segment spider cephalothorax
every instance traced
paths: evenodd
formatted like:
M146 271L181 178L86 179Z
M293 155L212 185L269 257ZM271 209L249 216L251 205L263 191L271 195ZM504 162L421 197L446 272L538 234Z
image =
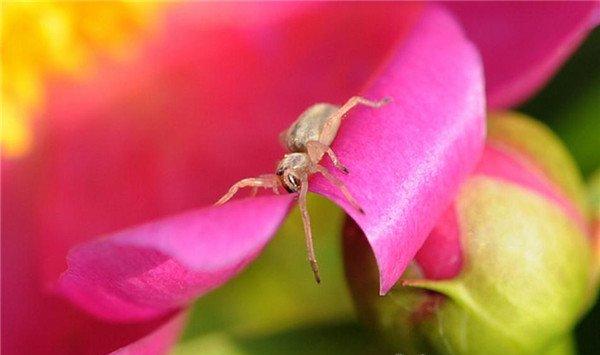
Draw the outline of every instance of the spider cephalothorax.
M308 176L313 165L309 157L306 153L290 153L285 155L283 159L278 164L276 174L279 178L280 182L284 189L290 193L299 192L301 183Z

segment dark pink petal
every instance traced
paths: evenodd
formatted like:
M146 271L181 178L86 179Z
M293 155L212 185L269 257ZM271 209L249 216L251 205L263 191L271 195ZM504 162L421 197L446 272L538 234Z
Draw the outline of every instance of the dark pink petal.
M187 208L211 204L232 184L241 178L272 172L283 152L276 138L306 107L320 101L340 102L357 93L418 16L421 5L407 4L382 5L318 4L316 10L285 17L285 21L243 29L226 27L203 28L201 21L188 21L189 12L177 13L166 22L165 38L149 44L140 61L133 64L102 68L97 76L80 85L58 84L51 93L40 156L42 169L38 176L41 196L38 208L43 259L39 270L50 285L65 268L65 253L75 245L126 227L179 212ZM197 241L194 236L176 233L182 241L167 245L147 234L148 244L141 245L141 238L134 237L135 245L115 251L117 243L85 245L73 253L62 291L104 318L141 319L177 307L233 275L237 258L223 259L222 275L200 280L198 275L206 270L192 268L209 259L194 254L202 244L218 237L219 233L202 235L205 241ZM132 280L145 280L133 286L112 282L120 278L115 262L127 263L127 258L116 259L122 251L140 258L138 265L150 268L164 260L163 268L171 266L172 274L153 273L130 264L122 265ZM246 262L266 241L262 237L247 240L257 244L245 250L234 244L229 246L248 256L239 255ZM92 271L107 273L90 280L74 276L75 272L92 278ZM249 204L248 213L259 213L257 204ZM272 218L284 216L266 206ZM348 26L357 30L354 36L348 36ZM155 286L163 288L158 301ZM95 264L86 260L95 256ZM88 291L90 283L97 286Z
M43 255L39 248L40 236L36 232L34 220L35 196L39 175L35 169L31 169L31 160L2 162L2 255L1 259L2 291L1 313L2 331L1 344L2 354L105 354L151 334L164 323L170 320L171 314L148 322L128 324L119 324L101 321L74 306L68 300L50 294L39 280L38 265ZM169 337L161 336L161 344L168 346ZM170 345L176 340L172 336Z
M375 254L379 268L381 293L386 293L395 283L453 199L460 183L467 177L479 159L483 147L485 107L482 68L476 50L464 36L460 27L446 11L439 7L432 6L427 8L405 42L401 43L384 70L365 93L367 97L377 99L387 96L393 97L393 102L379 110L361 108L350 114L343 123L333 147L351 173L346 176L338 174L365 210L365 214L360 214L347 203L337 189L317 176L311 190L324 194L340 204L363 229Z
M433 226L433 222L444 210L459 183L478 159L483 139L483 93L481 71L477 55L461 34L460 29L442 9L432 7L426 11L406 42L400 42L386 69L367 94L371 97L394 96L395 103L362 120L357 116L341 129L339 139L334 147L342 157L347 154L350 167L359 165L349 181L349 187L360 187L358 196L369 200L364 206L368 216L355 216L366 230L379 261L382 272L382 289L394 283ZM235 205L215 210L210 208L196 214L181 216L113 235L109 238L74 249L70 257L70 268L61 280L61 289L74 300L99 316L115 319L141 319L155 316L187 303L192 298L220 284L237 272L257 254L285 214L290 199L273 198L262 201L279 202L281 206L259 205L257 200L241 201L239 210L231 210ZM268 228L249 237L244 235L244 231L259 229L254 224L262 223ZM443 60L436 54L439 49L447 51L453 60ZM232 222L236 227L235 232L223 234L229 227ZM320 183L316 180L317 191L327 192ZM238 244L239 238L248 238L247 244ZM376 184L369 180L373 176L379 177ZM391 222L398 226L389 230ZM389 220L394 214L398 220Z
M449 279L458 275L462 268L463 257L460 239L460 232L455 207L451 206L444 214L428 237L423 245L416 255L415 260L421 268L425 278L430 279Z
M492 108L503 108L515 106L528 98L544 84L577 47L600 19L600 1L585 1L545 2L525 1L523 2L464 2L444 3L457 17L465 29L468 36L478 47L484 63L488 106Z
M119 349L111 353L113 355L134 355L138 354L149 355L160 355L169 353L170 349L178 340L186 320L187 316L185 312L181 312L179 315L175 316L170 320L154 331L143 338L137 341Z
M56 77L49 88L43 114L36 120L35 147L30 157L20 163L27 167L9 176L2 161L2 324L2 349L5 354L34 353L81 354L113 351L153 331L165 318L128 325L102 321L80 310L67 301L46 292L66 268L66 254L73 246L124 228L199 206L210 204L238 179L271 171L282 152L276 137L304 108L318 101L340 102L355 94L387 55L394 42L403 37L418 15L421 5L406 4L261 4L261 13L247 15L257 7L253 4L219 5L200 3L173 3L168 6L164 29L161 25L135 60L104 64L80 80L72 81Z
M236 274L255 258L273 235L288 211L293 195L271 196L233 201L220 207L208 207L125 230L71 250L68 257L69 268L62 276L59 282L59 290L88 311L100 317L124 321L152 318L186 305L193 299L222 284Z
M75 245L118 230L193 208L211 204L238 179L273 172L276 162L284 154L277 137L306 107L321 101L340 102L357 93L418 16L420 6L412 4L313 4L310 11L291 14L248 27L208 26L201 20L192 20L193 14L202 17L202 3L178 4L167 18L164 33L150 43L137 62L103 67L97 75L80 84L58 83L49 94L48 108L42 121L44 133L41 137L38 208L44 258L40 269L46 282L53 283L66 268L65 259L67 251ZM350 26L355 30L351 37L347 30ZM271 4L272 8L281 8L282 4Z

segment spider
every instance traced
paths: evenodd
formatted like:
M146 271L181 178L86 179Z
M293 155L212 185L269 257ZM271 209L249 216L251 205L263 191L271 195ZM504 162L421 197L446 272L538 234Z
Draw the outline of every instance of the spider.
M291 126L280 135L280 139L289 152L279 161L275 174L265 174L258 177L242 179L233 185L226 194L217 201L215 205L223 204L233 197L240 188L247 187L252 187L252 196L256 195L258 187L271 188L275 194L279 194L279 188L283 187L288 193L297 193L299 206L302 216L308 257L316 282L320 283L319 270L314 251L310 220L306 205L306 197L308 189L308 177L318 172L339 189L350 204L361 213L364 212L342 181L330 173L326 168L319 164L325 154L329 156L335 167L345 174L349 174L347 168L343 165L330 147L336 136L342 120L352 108L358 105L363 105L373 108L379 108L390 102L391 98L384 98L379 101L373 101L357 96L353 96L341 107L327 103L318 103L305 110Z

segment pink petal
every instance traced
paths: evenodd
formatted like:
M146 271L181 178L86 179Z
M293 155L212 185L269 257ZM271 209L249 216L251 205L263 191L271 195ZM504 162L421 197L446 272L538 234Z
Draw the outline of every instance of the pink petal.
M2 333L1 342L2 354L105 354L151 334L164 323L169 321L170 315L148 322L129 324L118 324L101 321L75 307L66 299L50 295L40 283L38 264L43 255L39 253L38 243L41 236L36 231L33 215L38 177L35 169L31 169L31 161L25 161L3 162L2 167L2 294L1 311ZM169 337L161 337L161 344L168 346Z
M200 3L186 4L179 10L179 2L167 19L164 34L150 43L137 62L101 68L98 75L81 84L59 83L50 93L39 157L39 220L45 254L40 270L48 283L54 282L65 269L65 254L74 245L114 231L193 208L211 204L238 179L273 172L276 162L284 154L277 137L306 107L320 101L342 101L357 93L372 73L385 58L393 43L403 36L419 13L419 7L412 4L381 5L327 4L310 5L315 10L287 16L251 28L207 27L201 20L193 21L189 18L205 5ZM350 37L346 29L351 25L357 34ZM282 4L271 4L276 9Z
M233 201L220 207L208 207L143 225L113 234L94 242L90 242L72 250L68 257L69 268L62 276L59 282L59 290L82 307L99 317L125 321L152 318L186 305L195 298L222 284L236 274L255 258L278 228L288 211L293 195L263 197Z
M187 316L183 311L182 313L174 317L159 328L141 339L117 350L111 353L113 355L134 355L138 354L149 355L160 355L169 353L172 346L178 340L186 320Z
M514 106L524 101L542 87L560 66L578 46L600 19L600 1L542 2L526 1L524 2L457 2L444 4L455 14L465 29L468 36L478 47L484 63L488 106L492 108L504 108Z
M366 187L356 196L370 199L364 205L369 215L356 217L369 236L382 270L382 289L395 281L433 226L433 220L442 213L460 182L477 160L483 137L483 90L478 57L451 18L440 9L433 7L427 11L406 42L397 45L399 53L391 59L389 67L368 93L372 97L395 96L396 103L381 111L385 116L354 120L360 124L344 127L334 148L341 154L352 154L352 164L366 168L353 176L348 187L364 185L376 171L381 176L370 193ZM192 298L218 285L233 275L252 259L268 239L285 213L260 216L274 206L258 206L254 200L241 202L242 210L260 214L249 216L237 212L225 210L221 220L214 218L212 209L203 210L201 214L178 217L114 235L96 243L87 244L73 251L70 258L70 268L61 280L61 289L72 299L97 315L114 319L141 319L155 316L187 303ZM248 219L268 225L268 233L259 232L248 239L248 248L237 245L243 231L249 230ZM399 209L413 218L409 220L397 214L400 221L394 230L382 230ZM223 237L220 233L231 223L242 221L241 228ZM362 138L379 136L384 144L361 143ZM436 52L441 48L448 52L453 61L440 60ZM391 197L392 205L374 197L376 193ZM399 158L385 152L403 152L411 158ZM286 210L289 199L276 198L271 201L283 201L282 211ZM218 236L223 238L222 243L206 242ZM198 230L206 230L204 241L198 237ZM237 249L227 251L222 245ZM407 181L403 187L396 181ZM370 156L382 157L375 161ZM413 86L418 83L418 93ZM429 181L422 180L425 174Z
M346 176L339 175L364 209L366 214L360 214L345 201L338 190L319 177L315 178L311 190L321 193L339 203L364 231L375 254L380 272L380 292L385 294L395 283L453 199L461 182L466 178L479 159L484 142L484 95L482 69L476 50L465 38L460 27L445 10L432 6L427 8L407 39L390 59L386 68L365 93L367 97L376 99L391 95L395 101L378 110L365 108L356 109L343 123L337 139L332 146L351 173Z
M104 64L80 80L72 81L57 77L48 91L45 111L37 121L35 150L28 159L18 162L26 168L9 176L2 161L2 324L2 347L3 353L69 354L106 353L142 337L164 322L164 318L147 322L125 325L102 321L83 312L65 300L48 294L46 289L66 269L66 252L75 245L123 228L213 202L232 182L244 177L272 171L274 162L283 154L276 137L306 106L319 101L341 101L356 93L385 57L395 41L403 36L419 13L420 4L309 4L310 12L295 4L261 4L264 13L248 18L246 9L254 8L254 4L238 4L213 11L208 15L202 11L218 5L198 3L169 4L165 28L159 28L135 60ZM349 36L348 27L355 29L354 35Z
M460 240L460 232L455 207L451 206L444 214L428 237L423 245L416 255L415 260L421 268L425 278L430 279L449 279L458 275L462 269L463 256Z

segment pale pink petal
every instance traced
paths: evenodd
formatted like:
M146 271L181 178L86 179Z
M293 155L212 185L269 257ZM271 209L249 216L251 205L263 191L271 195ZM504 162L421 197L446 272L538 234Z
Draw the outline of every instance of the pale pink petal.
M578 46L600 19L600 1L581 1L547 2L525 1L523 2L457 2L444 4L454 13L465 29L468 36L478 47L484 63L488 106L492 108L504 108L514 106L524 101L548 81L553 74Z
M324 194L340 204L363 229L375 254L379 268L381 293L385 293L394 285L451 202L461 182L467 177L479 159L483 147L485 106L482 69L476 50L464 36L460 27L446 11L439 7L432 6L427 8L407 39L392 56L383 71L363 95L375 99L391 96L394 101L381 109L360 108L350 114L343 123L333 148L351 173L346 176L337 173L364 209L366 214L360 214L345 201L339 191L319 177L314 179L312 190Z
M83 245L72 250L68 257L69 268L62 276L59 282L59 290L77 304L99 317L124 321L138 320L156 317L188 304L193 299L222 284L235 275L254 259L273 235L288 211L293 195L260 197L229 202L221 207L207 207L129 229Z

